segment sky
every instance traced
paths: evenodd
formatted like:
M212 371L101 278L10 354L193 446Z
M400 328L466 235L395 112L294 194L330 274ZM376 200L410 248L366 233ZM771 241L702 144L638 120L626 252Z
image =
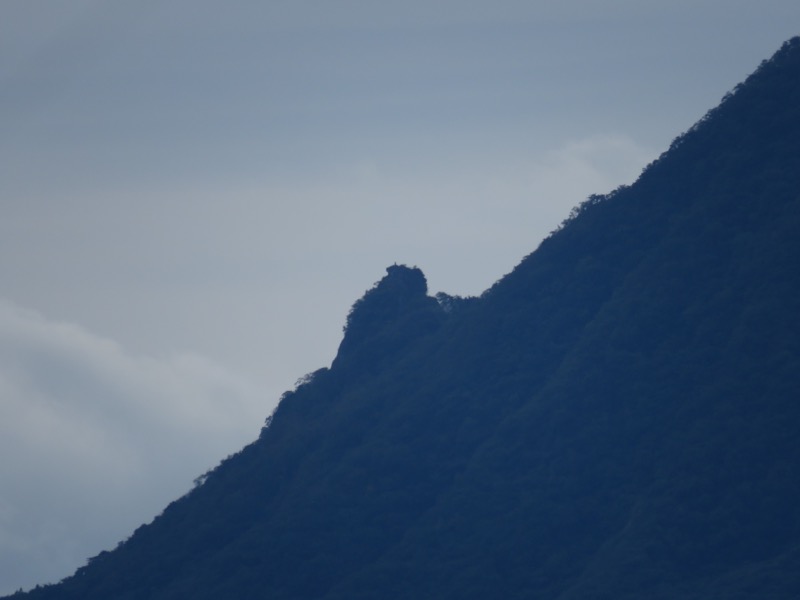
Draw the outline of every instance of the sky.
M633 182L643 168L790 37L800 33L800 5L794 0L526 0L406 0L392 4L360 0L1 0L0 10L0 452L0 594L59 580L126 537L191 488L193 480L254 439L284 390L334 358L348 309L394 262L421 267L431 291L476 296L513 268L587 196Z

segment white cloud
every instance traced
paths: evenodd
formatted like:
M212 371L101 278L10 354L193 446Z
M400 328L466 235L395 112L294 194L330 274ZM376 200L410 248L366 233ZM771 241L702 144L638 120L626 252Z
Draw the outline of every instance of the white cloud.
M624 134L608 133L569 140L542 151L519 144L503 148L472 146L468 150L435 157L419 152L420 158L410 169L376 157L369 161L356 162L325 190L293 189L289 206L310 216L330 209L324 220L336 227L289 228L288 233L271 232L270 238L281 241L284 235L308 235L299 246L320 255L318 248L326 248L325 257L335 256L340 264L365 266L369 262L370 273L379 275L385 266L395 261L418 264L425 272L433 290L459 294L479 294L510 269L568 216L571 210L591 194L609 192L622 184L631 184L657 153ZM289 198L288 190L277 195ZM321 197L328 204L319 205Z
M266 411L246 381L201 357L188 355L160 358L130 355L115 342L94 335L75 325L55 322L5 302L0 302L0 452L5 459L0 464L0 593L64 577L101 549L109 549L191 487L191 480L256 437Z
M247 281L273 256L281 256L280 272L270 271L281 285L269 285L270 296L232 280L220 281L215 289L257 299L252 303L271 308L254 323L255 305L235 314L225 308L233 301L205 289L202 315L191 285L178 296L168 314L188 313L208 329L190 347L232 344L226 337L233 330L240 346L271 368L293 359L279 371L292 379L334 358L330 355L304 369L295 365L324 345L326 354L335 348L347 307L394 261L420 264L428 276L432 292L479 293L529 251L585 197L633 180L650 156L632 140L617 134L574 140L537 155L515 147L490 157L476 153L456 154L407 171L378 156L356 161L329 181L324 178L278 187L238 188L224 207L213 201L221 190L171 190L170 199L144 196L150 203L163 200L158 229L148 228L149 247L113 257L114 288L125 294L109 304L119 307L119 323L137 313L136 288L146 285L133 274L163 271L174 277L201 270L212 257L223 263L222 273L245 268ZM56 321L0 301L0 453L9 459L0 466L0 592L64 577L91 555L114 545L190 487L192 479L254 438L277 396L267 392L259 400L247 382L206 359L194 355L158 356L135 354L76 325ZM65 242L64 252L76 253L64 265L106 260L103 253L83 251ZM146 228L132 218L116 239L137 250L136 239ZM179 210L190 198L207 208L203 213ZM338 282L317 273L321 260L336 277L352 279ZM86 225L79 239L90 239L99 228ZM175 323L158 325L176 339ZM244 338L259 331L260 346ZM464 290L463 281L473 281L475 288ZM86 289L85 302L92 304L91 289ZM306 299L300 312L297 293ZM209 258L207 245L219 250ZM136 263L148 255L146 267ZM274 196L281 202L261 202Z

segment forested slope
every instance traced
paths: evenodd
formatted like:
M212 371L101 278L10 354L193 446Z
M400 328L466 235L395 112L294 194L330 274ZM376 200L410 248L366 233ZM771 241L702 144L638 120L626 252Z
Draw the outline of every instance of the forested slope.
M800 598L800 200L800 38L791 41L651 165L633 185L588 200L533 253L479 298L429 297L421 270L396 265L353 306L337 358L286 395L257 440L212 471L194 491L168 507L160 517L62 583L19 595L30 599L239 598L303 599L408 598Z

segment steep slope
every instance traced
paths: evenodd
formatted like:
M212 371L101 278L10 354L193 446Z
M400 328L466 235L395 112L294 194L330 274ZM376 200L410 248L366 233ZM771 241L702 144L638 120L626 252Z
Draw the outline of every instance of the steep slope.
M352 309L337 358L284 397L259 439L206 476L203 483L111 552L101 554L68 580L19 597L57 599L132 598L532 598L797 598L800 592L800 334L800 39L793 39L651 165L633 185L588 201L552 236L479 299L430 298L422 271L395 265Z

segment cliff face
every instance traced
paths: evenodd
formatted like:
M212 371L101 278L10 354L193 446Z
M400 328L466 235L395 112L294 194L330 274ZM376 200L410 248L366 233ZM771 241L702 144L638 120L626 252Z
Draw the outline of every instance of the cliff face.
M63 599L269 598L273 599L440 598L759 598L800 598L800 319L800 39L794 39L681 138L631 186L585 202L562 227L479 299L430 298L422 271L396 265L353 306L336 360L285 395L258 440L219 465L195 491L169 506L160 517L62 583L21 597Z
M368 364L375 367L382 361L395 355L416 338L435 331L445 318L444 309L432 298L427 296L427 281L421 269L394 264L386 269L387 274L369 290L353 306L347 318L344 336L333 364L333 368L342 368L348 362L363 368Z

